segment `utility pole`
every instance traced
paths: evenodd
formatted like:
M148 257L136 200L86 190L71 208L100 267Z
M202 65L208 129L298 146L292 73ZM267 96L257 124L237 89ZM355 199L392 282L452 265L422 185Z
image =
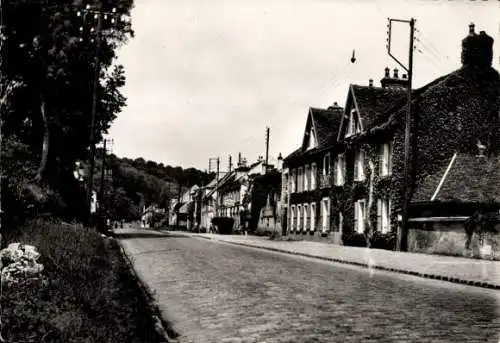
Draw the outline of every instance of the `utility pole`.
M179 217L181 205L181 177L179 173L178 180L178 191L177 202L178 206L176 220L176 227L178 231L180 229L179 222Z
M99 211L102 217L104 217L104 181L105 171L106 155L107 143L107 139L104 139L103 143L102 160L101 176L100 185L100 189L99 202L100 206L99 207Z
M269 145L270 129L268 126L266 129L266 147L265 164L265 173L269 172L268 171L268 161Z
M85 9L77 11L77 16L82 18L82 26L80 26L80 31L83 35L85 25L89 24L85 21L90 17L97 22L90 24L90 34L95 34L96 49L95 53L94 66L93 94L91 112L91 120L89 140L90 147L89 156L89 166L87 192L87 200L89 215L91 214L91 202L93 190L93 183L95 163L96 141L95 143L96 117L98 98L98 92L100 76L100 53L103 24L103 20L109 20L112 25L119 21L124 21L123 17L116 12L116 8L113 8L111 12L101 10L100 4L94 9L88 4ZM93 42L94 38L89 39ZM83 40L82 36L79 40ZM94 23L96 27L94 29Z
M218 186L219 188L219 175L220 161L219 157L217 157L216 162L217 167L216 168L216 190L215 209L215 216L217 216L218 207L219 191Z
M105 213L105 200L104 202L105 196L105 177L107 172L106 171L106 160L108 149L107 143L113 144L113 140L109 139L104 139L103 144L102 166L101 170L100 191L99 201L100 205L99 210L100 210L100 214L104 217Z
M0 248L2 247L3 229L2 225L3 223L2 191L3 176L3 170L1 166L3 145L3 116L2 112L4 103L0 103ZM4 55L3 47L3 43L5 39L4 33L3 12L3 2L4 1L0 0L0 95L3 97L5 89L4 87L3 72L3 53Z
M408 212L410 193L410 163L411 125L411 113L412 89L413 67L414 36L415 24L415 19L406 20L394 19L388 18L388 43L387 47L389 56L395 60L400 66L407 71L408 75L407 104L407 108L405 122L404 158L404 171L403 194L403 200L401 224L401 232L398 238L397 246L397 250L402 251L407 251ZM392 23L395 22L408 23L410 27L409 54L408 65L407 67L397 59L391 52L391 43Z

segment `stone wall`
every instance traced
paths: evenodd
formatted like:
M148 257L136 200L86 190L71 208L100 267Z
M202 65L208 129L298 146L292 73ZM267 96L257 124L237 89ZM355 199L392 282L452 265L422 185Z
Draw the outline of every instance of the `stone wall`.
M470 249L466 249L467 236L462 222L435 222L433 223L411 223L408 235L408 248L410 252L417 252L455 256L460 256L500 260L500 234L485 233L483 237L479 237L476 233L473 234L470 245Z

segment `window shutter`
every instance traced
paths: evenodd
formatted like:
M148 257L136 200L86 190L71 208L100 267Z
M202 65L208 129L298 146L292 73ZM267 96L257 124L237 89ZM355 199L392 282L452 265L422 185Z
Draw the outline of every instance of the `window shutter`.
M319 215L318 222L320 226L320 229L324 228L323 227L323 202L320 201L319 204Z
M382 203L381 199L378 199L377 202L377 231L381 231L382 229Z
M325 200L326 206L327 217L326 221L326 225L327 231L330 231L330 204L329 199L327 200Z
M387 176L389 173L389 144L387 143L388 144L384 144L384 172Z
M337 219L339 220L338 225L338 231L342 232L343 230L343 213L341 212L339 212L338 215L339 218Z
M354 168L354 179L357 180L358 180L358 176L359 160L359 154L357 151L355 155Z
M363 180L364 178L364 153L361 149L360 151L360 167L359 165L360 179Z
M388 148L388 173L391 174L392 172L392 160L393 150L393 146L392 142L390 142Z
M354 228L356 232L359 232L359 223L358 225L359 217L359 201L354 203L354 224L355 228Z
M310 207L311 217L311 224L310 226L312 231L314 231L316 227L316 213L315 203L311 203Z
M334 185L338 185L338 179L339 181L338 172L338 156L337 156L334 161L334 164L333 169L334 167L333 174L333 183Z
M316 185L316 164L312 164L311 171L311 189L313 190L317 188Z

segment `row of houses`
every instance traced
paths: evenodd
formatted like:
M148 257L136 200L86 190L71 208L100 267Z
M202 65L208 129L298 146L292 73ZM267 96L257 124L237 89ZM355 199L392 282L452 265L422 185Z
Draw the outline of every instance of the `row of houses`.
M263 157L259 157L255 163L249 163L240 155L236 168L223 173L207 184L201 186L195 185L185 192L181 197L180 201L172 200L169 212L169 222L171 226L176 226L190 230L209 230L213 227L212 219L216 217L225 217L234 219L233 231L242 231L267 232L277 230L280 226L276 213L281 194L281 174L283 159L280 155L274 164L266 163Z
M479 252L491 255L500 254L500 240L494 229L481 234L478 239L471 236L471 220L479 213L497 214L500 209L500 167L498 154L500 146L500 76L492 66L493 39L483 31L476 33L472 23L468 35L462 40L461 68L412 91L410 135L406 141L405 128L408 105L408 77L386 67L378 86L370 79L367 85L352 84L347 87L347 95L344 108L335 103L326 109L309 108L306 115L305 128L297 149L273 166L267 166L262 159L250 165L241 161L235 169L192 192L195 206L192 225L208 228L213 217L221 216L234 218L236 229L274 231L304 239L328 241L337 244L372 246L393 249L462 255ZM403 226L403 211L407 207L408 224ZM409 203L405 207L405 192Z
M500 165L498 161L500 112L500 81L498 72L492 68L493 39L482 30L478 35L471 23L468 36L462 41L462 68L433 81L419 89L412 90L410 140L405 145L405 116L407 109L408 80L406 75L399 76L396 68L392 73L387 67L377 88L370 79L367 85L349 85L344 109L336 105L326 109L309 108L302 142L298 149L285 158L282 181L286 188L282 198L283 213L287 216L288 232L294 235L309 235L339 243L354 245L366 245L366 236L380 238L378 244L410 250L465 255L472 249L486 250L488 254L498 254L500 250L500 238L487 231L488 240L473 241L466 231L468 220L476 213L498 213L500 201L499 183ZM405 147L408 147L408 225L402 226L405 172Z

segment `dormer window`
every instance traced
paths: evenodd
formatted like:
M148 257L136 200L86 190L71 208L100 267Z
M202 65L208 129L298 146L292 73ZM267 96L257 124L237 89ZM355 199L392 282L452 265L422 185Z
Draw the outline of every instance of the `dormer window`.
M361 130L356 110L352 108L349 118L347 130L345 136L345 137L349 137L356 134L361 132Z
M309 150L314 148L317 146L315 137L313 128L311 126L311 128L309 131L307 141L308 139L307 146L307 150Z

